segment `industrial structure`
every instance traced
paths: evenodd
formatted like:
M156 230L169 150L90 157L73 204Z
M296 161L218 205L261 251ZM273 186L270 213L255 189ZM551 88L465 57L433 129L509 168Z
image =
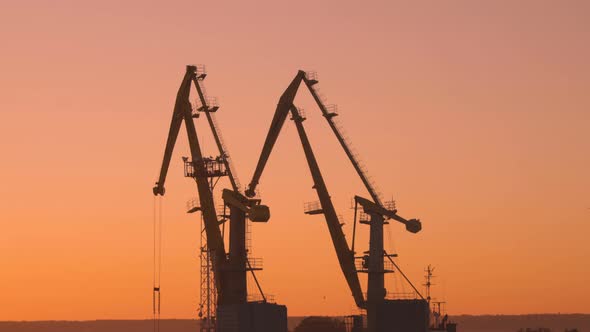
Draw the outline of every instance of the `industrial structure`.
M427 301L431 310L431 321L430 332L439 331L456 332L457 324L453 322L449 321L449 317L445 312L444 314L443 305L447 302L441 301L433 301L431 289L435 284L432 281L434 277L433 273L435 268L429 264L425 270L425 283L422 285L425 286L426 292L426 297Z
M268 207L261 205L259 199L245 197L240 192L240 187L233 164L223 140L215 118L215 113L219 108L217 100L206 95L203 81L207 75L204 66L187 66L185 75L178 91L159 177L153 189L153 195L165 195L165 182L174 147L183 121L186 128L192 158L184 157L184 175L195 180L197 186L198 200L192 201L187 208L189 213L200 212L202 219L202 231L205 235L206 242L201 244L201 302L198 315L202 318L201 331L209 332L218 331L287 332L287 307L268 302L255 276L255 270L261 269L248 255L246 234L247 218L254 222L267 222L270 216ZM194 121L205 115L220 155L216 157L203 157L202 144L198 138ZM230 189L225 188L222 192L223 210L221 214L217 214L213 191L221 177L227 177L231 185ZM247 286L247 272L252 274L262 297L262 301L248 301ZM229 222L229 252L226 248L224 241L225 224ZM191 84L195 86L198 98L192 105L190 101ZM159 301L160 288L159 284L154 286L154 302ZM154 306L155 314L159 314L159 304Z
M352 150L336 120L338 114L336 106L327 104L318 91L318 79L314 72L299 71L280 98L252 178L246 190L242 194L233 163L222 140L214 114L220 108L216 100L206 95L203 82L207 74L202 66L187 66L187 71L178 92L159 178L153 190L154 196L165 195L164 184L174 146L183 120L186 126L191 154L191 158L184 158L185 176L195 179L199 198L188 205L188 213L200 212L202 217L201 280L201 301L199 314L202 319L201 330L209 332L287 332L287 311L285 306L269 303L254 273L259 268L248 255L247 240L248 219L254 222L268 222L271 213L256 195L257 186L286 119L290 114L298 133L319 201L307 203L303 212L311 216L323 214L340 267L356 305L363 314L348 317L350 331L386 332L426 332L430 330L430 278L425 299L407 277L393 259L398 254L385 252L384 243L384 226L392 220L403 224L408 232L417 233L423 228L419 219L406 219L398 215L394 201L383 201L373 182L369 180L366 170ZM293 104L301 83L306 86L369 194L371 199L354 196L354 222L351 246L347 242L338 216L303 124L306 119L305 114ZM389 296L385 287L385 276L389 273L399 273L412 287L417 295L412 299L402 299ZM203 114L210 127L219 153L218 157L204 157L194 123ZM355 244L357 223L369 226L368 250L356 255ZM228 177L231 187L222 190L223 210L220 214L216 212L213 191L221 177ZM262 297L262 301L247 301L247 272L251 273ZM194 105L189 102L191 83L195 86L198 98ZM224 239L225 225L229 221L229 252L225 246ZM367 273L366 296L362 289L359 273ZM154 298L159 297L160 287L154 284Z
M296 127L314 183L313 188L317 193L319 202L306 205L305 213L312 215L323 213L340 266L357 306L366 311L367 332L398 331L427 332L429 327L429 310L428 303L402 272L392 258L397 255L385 252L383 241L384 234L383 227L390 219L404 224L408 232L417 233L422 229L419 219L406 219L398 215L393 202L384 203L380 195L348 143L343 136L340 127L335 120L338 115L336 105L327 105L318 91L318 78L314 72L299 71L280 98L252 179L246 191L246 196L253 197L266 164L289 113ZM358 222L369 226L370 230L369 250L361 256L355 256L354 242L358 217L356 213L354 219L352 247L348 245L342 229L342 225L336 212L303 124L306 119L304 115L293 103L302 82L306 86L371 197L371 200L355 195L355 213L360 205L366 217ZM420 299L389 299L385 287L385 274L395 272L384 267L386 258L412 286ZM352 319L352 332L364 330L363 316L357 316ZM365 299L359 280L359 273L368 273L367 294ZM357 268L356 259L361 260L361 269Z

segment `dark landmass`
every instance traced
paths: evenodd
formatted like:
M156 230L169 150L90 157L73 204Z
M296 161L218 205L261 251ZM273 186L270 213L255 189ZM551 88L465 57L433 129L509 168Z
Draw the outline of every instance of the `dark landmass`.
M453 320L459 323L458 332L515 332L521 328L537 328L542 327L549 328L554 332L563 332L565 328L577 328L581 332L590 332L590 314L540 314L536 315L494 315L472 316L468 315L452 316ZM152 320L96 320L92 321L12 321L0 322L0 332L153 332L153 324ZM199 325L198 321L185 319L168 319L160 321L160 332L197 332ZM289 330L293 330L304 317L289 317Z
M458 328L459 332L515 332L521 328L548 328L555 332L562 332L567 328L576 328L581 332L590 331L590 314L533 314L529 315L488 315L476 316L464 315L451 317L459 324Z
M0 322L0 332L154 332L154 324L152 320L96 320L94 321L28 321L20 322L16 321L8 322ZM199 323L195 320L181 319L175 320L160 320L160 332L198 332Z

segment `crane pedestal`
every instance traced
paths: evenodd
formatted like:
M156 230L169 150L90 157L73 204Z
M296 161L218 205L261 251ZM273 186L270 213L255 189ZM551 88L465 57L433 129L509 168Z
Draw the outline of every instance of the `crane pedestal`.
M246 230L246 214L237 207L230 206L230 232L228 268L222 272L227 274L228 278L227 290L229 297L226 302L229 304L238 304L247 302L247 273Z
M396 300L385 300L376 307L377 332L388 332L392 331L407 332L429 332L429 308L426 300L418 299L404 300L398 299Z
M368 261L365 262L368 268L367 317L368 332L389 332L393 331L406 332L429 332L429 305L427 301L423 299L413 299L409 300L405 299L386 299L386 292L384 280L384 274L392 271L387 270L384 265L385 253L383 241L383 227L387 223L381 213L371 210L370 207L364 207L365 213L370 214L370 233Z
M220 271L229 278L226 286L227 296L223 301L219 301L217 308L216 332L287 332L287 310L286 306L268 302L253 271L262 269L254 259L248 258L247 237L246 226L248 217L252 221L267 221L269 214L268 208L259 204L254 200L250 200L239 193L225 188L222 195L224 202L230 208L230 247L227 267ZM247 271L250 271L263 299L262 301L248 301L247 282Z
M288 332L287 321L287 306L263 302L248 302L243 304L223 305L219 305L217 311L217 332Z

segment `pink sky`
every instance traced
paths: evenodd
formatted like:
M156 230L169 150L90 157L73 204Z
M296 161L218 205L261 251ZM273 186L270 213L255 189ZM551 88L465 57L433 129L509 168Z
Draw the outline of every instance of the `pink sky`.
M399 225L390 225L401 264L416 283L422 283L423 268L429 263L438 266L436 296L447 300L450 313L588 312L589 276L590 166L590 3L583 1L396 2L270 1L227 3L187 1L4 1L0 10L0 143L2 175L0 221L0 282L4 287L0 320L127 318L145 318L151 315L152 186L159 169L174 100L186 63L205 63L208 67L207 90L221 101L218 118L244 184L250 179L278 98L298 69L317 69L323 93L342 110L340 119L383 193L397 200L400 214L423 219L424 231L417 235L406 234ZM354 305L339 270L323 220L302 214L302 202L315 199L308 170L292 124L287 123L259 187L272 211L271 223L254 227L254 252L266 262L260 278L265 289L288 307L291 315L352 313ZM163 317L194 317L198 296L198 219L184 213L185 201L195 195L194 185L182 177L180 156L188 154L183 132L169 173L164 218ZM335 203L349 221L348 203L353 194L366 195L327 128L306 94L296 100L310 114L306 125ZM213 143L201 124L200 137L211 147Z

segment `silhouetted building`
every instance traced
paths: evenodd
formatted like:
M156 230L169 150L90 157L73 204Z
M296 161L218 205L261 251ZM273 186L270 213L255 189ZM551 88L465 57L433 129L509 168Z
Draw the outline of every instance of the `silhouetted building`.
M294 332L346 332L345 323L342 321L334 318L328 317L323 317L311 316L313 317L308 317L302 320L300 324L295 328Z
M243 304L223 305L219 305L217 309L217 332L287 332L287 310L286 306L276 304L260 302L250 302Z

